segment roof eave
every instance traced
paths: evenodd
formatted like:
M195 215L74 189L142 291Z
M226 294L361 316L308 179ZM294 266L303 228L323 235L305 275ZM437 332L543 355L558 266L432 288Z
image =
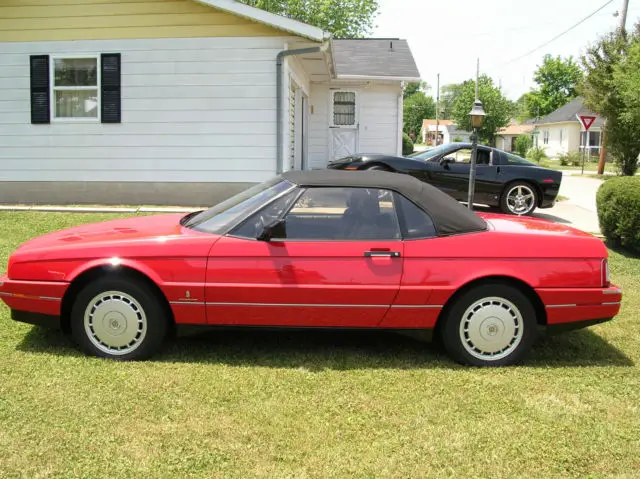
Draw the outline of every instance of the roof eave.
M279 15L274 14L261 9L242 4L233 0L195 0L199 3L225 11L232 14L252 20L283 31L318 42L322 42L330 38L330 34L317 27L310 25Z
M338 80L365 80L388 81L397 81L416 82L416 83L421 81L421 77L410 77L388 76L381 76L359 75L337 75L336 78Z

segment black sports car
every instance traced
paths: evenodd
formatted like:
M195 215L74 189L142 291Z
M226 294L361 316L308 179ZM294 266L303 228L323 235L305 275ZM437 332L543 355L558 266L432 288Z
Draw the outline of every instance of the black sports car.
M500 208L504 213L522 215L530 214L537 208L551 208L555 203L562 179L562 172L545 168L513 154L494 148L478 145L478 151L474 203L484 204ZM467 201L471 151L472 145L468 143L452 143L414 154L408 157L399 157L377 154L355 154L329 163L328 169L355 170L383 170L409 174L440 189L460 201Z

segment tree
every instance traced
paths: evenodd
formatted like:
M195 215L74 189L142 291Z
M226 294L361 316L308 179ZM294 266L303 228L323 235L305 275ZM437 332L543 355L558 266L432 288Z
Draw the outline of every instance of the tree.
M408 83L404 86L403 93L403 98L405 99L417 93L425 91L429 88L427 82L421 81L423 82L412 82Z
M297 20L320 28L331 33L337 38L355 38L362 37L371 32L378 7L378 0L238 0L242 3Z
M403 106L404 126L403 131L410 136L413 134L413 138L419 138L422 128L423 120L435 117L436 106L432 97L427 96L424 92L420 91L408 97L404 101Z
M453 108L462 88L462 84L450 84L444 86L441 88L440 103L440 107L442 114L442 119L449 120L453 119Z
M559 56L544 55L543 64L539 66L534 75L534 80L538 87L525 96L525 104L530 118L538 116L546 116L566 104L577 96L579 85L583 77L583 73L579 65L570 57L564 59Z
M526 157L527 153L533 146L533 140L531 135L525 134L521 134L516 138L515 143L515 149L518 154L522 157Z
M493 145L495 142L495 135L497 130L508 125L514 112L514 104L502 94L501 90L495 86L492 79L486 75L482 75L479 79L479 98L482 102L486 117L483 126L479 131L479 139ZM453 108L453 119L459 128L463 130L471 131L472 127L470 122L469 113L473 107L475 99L475 80L467 80L461 86L460 91Z
M532 118L534 118L530 114L528 110L526 100L528 94L522 94L515 103L515 111L514 116L518 121L523 122Z
M613 157L623 175L634 175L638 168L638 158L640 154L640 115L637 97L640 85L640 24L631 35L618 31L607 34L594 44L590 46L582 60L586 73L582 91L586 106L606 119L606 144L608 151Z

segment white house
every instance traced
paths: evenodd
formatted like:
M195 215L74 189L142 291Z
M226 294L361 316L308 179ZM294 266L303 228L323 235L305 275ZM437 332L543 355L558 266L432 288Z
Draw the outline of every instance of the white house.
M537 140L538 146L543 147L549 157L556 158L562 154L574 151L582 153L586 149L588 155L599 156L602 143L601 133L604 122L603 118L598 117L593 125L586 132L577 116L597 116L583 105L583 98L579 97L543 118L535 125L539 131Z
M400 155L402 147L402 83L421 80L407 41L393 39L334 40L317 28L229 0L91 0L60 2L52 0L4 0L0 8L0 202L209 204L290 168L323 168L328 160L362 150Z
M496 147L508 152L515 152L515 142L518 136L525 134L526 135L530 135L534 129L533 125L527 124L520 124L513 123L499 130L496 135Z
M446 120L424 119L421 131L421 137L424 144L436 146L436 131L438 136L437 145L448 144L456 141L465 142L469 142L471 134L470 132L459 130L452 120Z

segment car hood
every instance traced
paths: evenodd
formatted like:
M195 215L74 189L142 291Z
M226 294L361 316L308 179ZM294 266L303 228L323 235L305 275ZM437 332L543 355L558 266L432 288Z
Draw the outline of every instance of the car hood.
M99 243L103 244L129 242L138 242L142 240L146 240L183 234L184 229L180 224L180 220L185 214L162 214L164 215L141 216L83 225L57 231L34 238L22 244L17 251L44 249L53 249L70 247L75 248L86 245Z
M477 214L487 221L492 230L503 233L541 235L563 236L593 238L593 235L565 224L553 222L545 219L525 216L518 216L484 213Z

